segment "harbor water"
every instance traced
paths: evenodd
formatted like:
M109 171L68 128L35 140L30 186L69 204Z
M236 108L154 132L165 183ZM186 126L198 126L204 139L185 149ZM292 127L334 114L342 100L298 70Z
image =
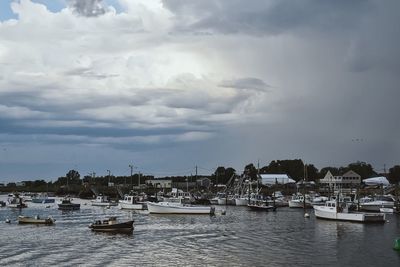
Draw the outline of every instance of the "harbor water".
M280 208L275 212L257 212L248 210L247 207L217 206L215 215L155 215L146 213L121 210L116 207L107 208L91 206L88 200L73 199L81 205L81 210L67 212L57 210L57 204L37 204L29 203L27 208L21 210L4 207L0 208L0 266L191 266L375 266L400 266L400 252L393 250L394 240L400 237L400 221L397 215L387 215L385 224L366 224L320 220L315 218L313 211L309 210L310 218L305 218L303 209ZM133 235L94 233L87 226L96 219L102 219L111 216L116 216L121 220L134 219L134 227ZM34 216L38 214L42 217L50 216L57 220L54 226L20 225L16 222L18 215ZM9 224L4 222L7 218L11 220ZM226 214L222 215L221 210L226 210Z

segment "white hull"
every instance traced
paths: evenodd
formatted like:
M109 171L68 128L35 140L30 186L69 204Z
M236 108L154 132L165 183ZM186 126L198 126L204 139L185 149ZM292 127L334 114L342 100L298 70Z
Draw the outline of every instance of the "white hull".
M238 206L247 206L248 204L248 199L246 198L236 198L235 201L235 205Z
M94 201L90 204L93 206L98 206L105 207L114 206L118 205L118 203L112 202L98 202Z
M218 200L218 205L226 205L227 203L227 202L226 198L221 198L219 199Z
M304 207L304 203L303 201L293 200L289 200L288 204L289 208L302 208ZM311 207L311 203L306 201L305 204L307 208L310 208Z
M209 200L211 205L218 205L218 198L214 198Z
M213 210L211 207L201 206L187 206L180 204L175 203L163 202L158 203L148 202L147 204L149 212L149 213L162 214L211 214Z
M317 218L333 220L349 221L358 222L385 222L385 215L383 214L362 213L358 212L356 213L336 212L336 207L314 206L314 211Z
M129 203L125 203L121 202L119 203L119 207L120 209L137 210L144 210L145 208L145 204L139 203L133 204Z

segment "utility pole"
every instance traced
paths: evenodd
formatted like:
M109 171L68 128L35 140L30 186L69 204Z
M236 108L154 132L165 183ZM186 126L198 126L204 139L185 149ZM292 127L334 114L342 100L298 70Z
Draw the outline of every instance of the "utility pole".
M131 187L133 187L133 170L134 166L131 164L129 165L130 169L131 183Z
M110 181L111 171L109 170L107 170L108 174L108 187L110 185Z

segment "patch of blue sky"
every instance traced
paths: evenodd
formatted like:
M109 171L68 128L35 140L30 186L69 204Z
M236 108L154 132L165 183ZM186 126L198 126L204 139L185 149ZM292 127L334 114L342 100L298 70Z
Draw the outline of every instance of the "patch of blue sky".
M0 3L0 21L5 21L11 19L16 19L17 17L17 15L13 13L11 7L11 3L15 0L1 0Z

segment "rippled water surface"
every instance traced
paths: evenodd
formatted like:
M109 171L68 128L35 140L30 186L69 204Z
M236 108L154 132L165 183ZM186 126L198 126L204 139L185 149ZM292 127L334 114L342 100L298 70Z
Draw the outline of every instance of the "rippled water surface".
M293 265L298 266L400 266L400 253L392 249L395 239L400 237L400 221L396 215L387 216L388 223L366 225L354 223L316 220L312 211L310 219L305 219L302 210L284 208L268 213L250 211L245 207L227 207L225 216L218 212L225 207L217 207L217 216L201 215L150 215L145 212L139 213L121 210L114 206L109 209L90 206L89 201L75 199L82 203L81 210L70 212L59 211L56 204L51 204L50 208L45 208L46 205L29 203L29 207L21 210L0 207L0 266L143 266L147 265L164 266L285 266ZM95 219L105 218L110 215L116 215L120 219L134 219L135 232L131 235L93 233L87 227ZM50 215L57 220L55 226L17 225L16 220L19 214L31 216L39 214L43 217ZM6 218L12 219L12 224L5 224Z

